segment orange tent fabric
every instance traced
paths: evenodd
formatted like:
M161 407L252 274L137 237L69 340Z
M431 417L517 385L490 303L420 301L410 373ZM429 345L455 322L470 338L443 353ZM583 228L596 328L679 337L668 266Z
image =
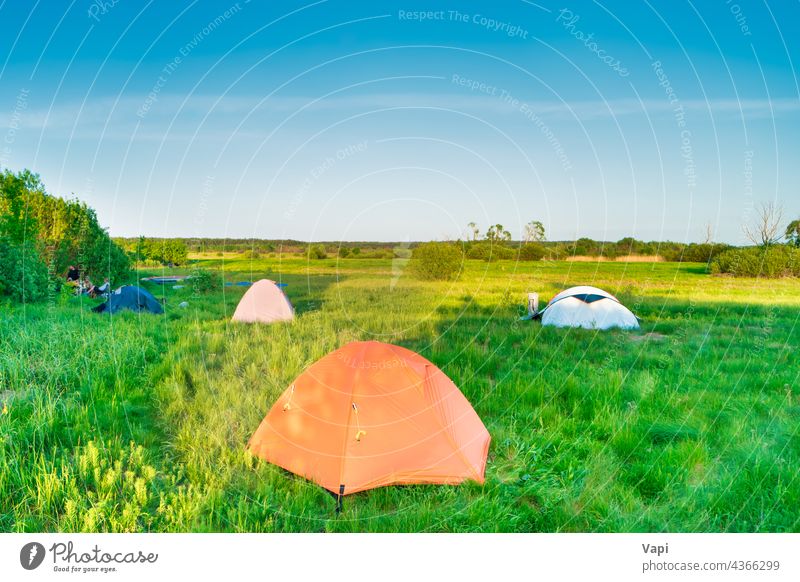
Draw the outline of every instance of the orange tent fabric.
M294 319L294 310L287 297L274 281L266 279L261 279L253 284L243 296L236 308L231 321L269 323L280 321L288 321Z
M433 364L418 354L398 346L371 341L350 343L320 359L300 375L278 399L251 438L248 447L255 455L315 482L336 494L345 495L386 485L423 483L456 484L468 479L483 483L490 436L474 409L450 379Z

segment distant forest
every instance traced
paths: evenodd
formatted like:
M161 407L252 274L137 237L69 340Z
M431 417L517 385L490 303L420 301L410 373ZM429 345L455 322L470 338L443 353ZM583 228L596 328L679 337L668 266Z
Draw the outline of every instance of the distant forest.
M414 248L427 241L399 242L352 241L343 242L325 241L310 243L292 239L179 238L114 238L115 242L125 250L133 260L165 264L183 265L187 262L189 253L240 253L253 258L292 254L308 255L312 260L330 257L386 259L407 257ZM612 260L619 257L634 256L659 257L666 261L707 262L732 246L719 243L690 243L643 241L628 237L615 242L581 238L575 241L541 241L529 242L500 239L453 241L462 243L467 258L489 260L521 258L525 260L562 260L574 256L601 257Z

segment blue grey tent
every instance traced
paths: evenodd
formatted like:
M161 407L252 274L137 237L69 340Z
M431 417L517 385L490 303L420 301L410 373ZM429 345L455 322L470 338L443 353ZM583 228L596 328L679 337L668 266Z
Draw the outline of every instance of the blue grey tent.
M98 313L116 313L122 310L130 310L138 312L148 312L156 314L160 314L164 312L162 305L151 293L137 286L130 285L121 287L112 292L105 303L99 305L92 310Z

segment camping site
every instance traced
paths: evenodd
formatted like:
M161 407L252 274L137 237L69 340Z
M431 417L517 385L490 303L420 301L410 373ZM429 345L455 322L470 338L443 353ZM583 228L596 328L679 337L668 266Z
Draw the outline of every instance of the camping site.
M108 580L435 580L714 580L798 582L800 574L800 0L643 1L452 0L0 1L0 581L103 575Z
M737 278L711 274L704 263L679 262L464 260L458 280L422 280L403 259L350 258L221 252L191 254L185 267L141 268L139 279L173 273L213 278L213 285L139 282L164 304L164 314L128 309L112 315L90 311L103 300L63 295L41 302L6 306L2 322L3 392L0 526L5 531L408 531L789 531L797 529L800 488L796 467L800 456L797 334L800 294L796 279ZM470 478L457 486L422 484L379 487L345 497L337 515L335 495L320 485L252 455L246 445L269 410L298 376L316 361L349 342L375 340L404 347L434 363L459 388L492 435L482 484ZM559 328L524 319L527 293L535 288L546 299L578 281L609 289L640 318L640 330ZM234 284L257 277L279 280L296 313L293 320L266 324L231 321L247 286ZM369 428L362 441L381 439L378 429ZM366 403L358 414L369 418Z

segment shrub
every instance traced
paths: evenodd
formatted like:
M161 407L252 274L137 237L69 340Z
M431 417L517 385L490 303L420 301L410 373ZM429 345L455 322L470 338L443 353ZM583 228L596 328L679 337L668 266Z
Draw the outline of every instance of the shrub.
M252 250L247 250L242 253L244 259L257 259L261 257L260 252L256 249L250 249Z
M586 237L577 239L570 247L569 254L577 256L596 256L600 254L600 243Z
M198 268L192 273L190 280L193 292L198 293L207 293L211 291L219 289L221 286L221 277L214 271Z
M691 243L687 245L677 245L673 248L666 245L661 254L665 260L675 262L693 262L708 263L725 251L733 248L729 245L718 243Z
M410 259L413 253L412 249L403 247L397 247L392 250L392 257L390 258L397 259Z
M546 253L544 246L538 243L528 243L522 245L519 250L519 260L524 261L537 261L542 259Z
M781 245L782 246L737 248L726 251L717 256L711 266L711 271L715 273L728 274L741 277L759 277L774 278L790 276L800 276L800 250L789 246Z
M412 270L419 278L426 280L455 280L460 276L464 257L460 248L456 245L451 243L429 242L414 248L410 262Z
M546 260L563 260L570 255L570 251L568 246L563 243L558 243L554 244L543 245L545 252L545 256Z
M612 243L602 243L598 255L612 260L617 258L620 254L616 246Z
M471 243L466 254L469 259L483 260L489 262L504 259L514 259L518 256L515 250L498 243L485 242Z
M307 253L309 259L323 259L327 258L326 250L324 245L320 244L316 244L314 245L309 245Z
M360 253L359 255L351 254L352 258L371 259L377 259L381 260L386 259L394 259L394 253L392 249L376 248L374 249L366 250Z

